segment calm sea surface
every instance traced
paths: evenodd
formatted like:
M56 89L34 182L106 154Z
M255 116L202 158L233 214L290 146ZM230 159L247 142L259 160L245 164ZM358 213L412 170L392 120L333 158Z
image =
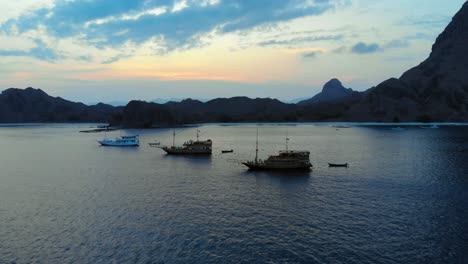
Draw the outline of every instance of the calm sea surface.
M297 173L248 172L238 160L253 159L255 154L255 125L233 126L209 125L200 128L203 138L211 138L214 142L213 157L168 157L161 149L149 147L147 143L158 140L165 144L172 144L171 130L131 130L109 133L108 136L139 133L143 144L138 148L118 148L100 147L97 143L105 134L78 134L84 125L69 125L14 127L0 127L0 263L468 263L468 127L455 126L436 129L408 128L404 130L393 130L388 127L355 127L338 129L324 125L260 126L260 156L264 158L283 148L286 133L290 139L290 149L311 150L312 171ZM177 130L176 145L195 136L196 128L181 128ZM351 164L349 168L329 168L327 162ZM235 149L233 154L221 154L221 149Z

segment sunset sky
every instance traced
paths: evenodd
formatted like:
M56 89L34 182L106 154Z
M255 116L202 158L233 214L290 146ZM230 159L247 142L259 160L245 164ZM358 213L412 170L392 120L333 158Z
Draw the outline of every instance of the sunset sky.
M261 97L273 97L285 100L314 96L325 82L334 77L338 78L348 87L358 90L365 90L390 77L399 77L403 72L426 58L436 37L446 26L465 0L198 0L24 0L2 1L0 12L0 91L11 87L24 88L29 86L40 88L54 96L60 96L74 101L95 102L127 101L131 99L180 98L206 98L238 96Z

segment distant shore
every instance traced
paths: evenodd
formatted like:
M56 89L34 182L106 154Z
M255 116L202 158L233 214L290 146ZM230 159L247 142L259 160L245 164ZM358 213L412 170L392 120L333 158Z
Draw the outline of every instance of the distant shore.
M435 122L431 123L413 122L398 123L384 122L381 123L377 122L250 122L228 123L216 123L209 123L189 124L169 126L157 126L141 128L131 128L115 126L108 126L108 124L100 123L0 123L0 127L57 127L71 127L75 126L81 128L88 128L79 131L83 133L87 133L108 132L123 129L158 129L179 128L188 127L211 126L243 126L247 125L264 126L295 126L304 125L340 127L355 127L378 126L388 126L392 127L397 126L411 127L418 126L431 126L431 125L447 127L454 126L468 126L468 123L458 122Z

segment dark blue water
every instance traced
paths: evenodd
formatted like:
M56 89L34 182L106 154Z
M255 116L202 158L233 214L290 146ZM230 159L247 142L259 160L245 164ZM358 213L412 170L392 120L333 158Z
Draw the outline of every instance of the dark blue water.
M327 126L260 126L260 156L264 158L283 148L286 132L291 139L289 148L309 150L314 168L311 172L295 173L249 172L237 161L254 157L255 127L250 125L238 126L204 126L201 131L214 141L214 155L210 158L167 157L161 150L149 147L146 143L156 140L171 144L171 130L125 131L141 133L141 148L100 148L96 142L103 134L79 134L80 127L68 125L48 127L0 127L0 263L468 263L468 127L443 127L439 129L422 129L415 126L398 132L385 127L354 127L340 130ZM195 128L178 129L177 144L195 136ZM327 162L349 162L350 168L328 168ZM235 149L234 154L221 154L221 149Z

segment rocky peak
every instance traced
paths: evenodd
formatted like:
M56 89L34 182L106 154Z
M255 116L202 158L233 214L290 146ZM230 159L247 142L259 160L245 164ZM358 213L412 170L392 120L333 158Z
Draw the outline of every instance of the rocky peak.
M468 2L466 2L459 11L453 18L445 30L439 35L434 44L432 50L431 56L436 56L443 55L448 52L458 52L465 51L465 54L459 54L462 55L466 55L466 51L468 51Z
M324 85L321 92L315 96L310 99L299 102L298 104L303 105L308 105L318 103L334 101L338 99L340 99L354 92L353 91L353 90L349 88L345 88L339 80L335 78L333 78Z
M352 90L350 89L345 88L339 80L335 78L334 78L329 81L323 86L322 93L333 94L337 93L341 93L345 92L345 94L348 90Z
M413 89L418 90L422 94L430 94L426 89L442 88L451 90L464 89L468 86L468 53L468 2L465 2L459 12L454 16L452 20L446 28L437 38L432 48L432 52L428 58L418 66L404 73L400 79L407 84Z

